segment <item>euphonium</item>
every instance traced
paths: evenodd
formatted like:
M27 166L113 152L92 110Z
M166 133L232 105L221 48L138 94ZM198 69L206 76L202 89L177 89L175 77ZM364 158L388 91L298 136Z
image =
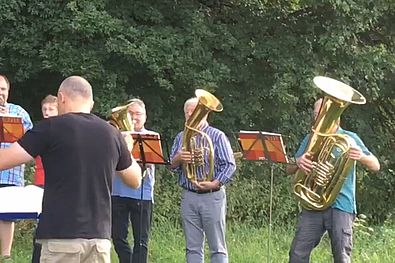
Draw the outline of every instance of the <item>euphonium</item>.
M349 104L364 104L366 100L363 95L349 86L339 81L326 77L318 76L313 79L316 86L326 94L323 100L320 111L311 130L308 144L305 152L309 152L313 163L313 167L310 174L305 174L299 170L296 173L293 191L305 209L314 210L323 210L329 207L335 200L343 185L345 179L356 162L348 157L348 153L351 146L355 142L349 136L341 134L336 134L336 130L340 116Z
M182 143L182 150L191 152L192 162L184 165L183 166L184 173L189 180L194 181L212 181L214 170L214 150L211 138L205 133L198 129L204 118L212 111L219 112L223 110L223 107L220 101L212 94L202 89L196 89L195 94L198 99L198 104L185 124ZM198 172L202 176L198 180Z
M134 131L134 123L131 115L128 110L128 108L131 104L132 103L128 101L125 105L118 106L112 109L110 114L108 117L108 123L114 126L121 131Z

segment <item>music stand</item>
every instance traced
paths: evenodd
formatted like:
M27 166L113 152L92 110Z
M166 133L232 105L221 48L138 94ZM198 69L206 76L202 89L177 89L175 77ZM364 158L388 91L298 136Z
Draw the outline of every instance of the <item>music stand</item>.
M267 247L268 251L267 262L270 262L270 245L272 222L272 214L273 192L274 170L274 163L288 163L288 158L286 154L285 147L282 138L281 134L276 133L272 133L260 131L240 131L238 140L243 152L243 156L246 160L255 161L265 161L269 163L271 172L270 181L270 193L269 216L268 242Z
M131 135L134 141L134 143L132 151L132 155L138 163L141 163L142 165L149 164L162 164L164 165L169 164L169 160L165 160L162 149L160 135L157 133L140 133L132 132Z
M144 181L146 169L146 164L158 164L167 165L171 162L165 159L162 150L160 135L157 133L145 133L131 132L132 137L134 141L133 148L131 153L134 158L137 162L141 164L143 173L140 189L141 188L140 200L141 204L140 207L139 246L139 262L141 262L143 244L142 243L142 225L143 213Z
M12 143L16 141L22 137L24 133L24 129L22 119L21 117L13 116L9 116L4 115L0 116L0 143L3 142L8 143Z

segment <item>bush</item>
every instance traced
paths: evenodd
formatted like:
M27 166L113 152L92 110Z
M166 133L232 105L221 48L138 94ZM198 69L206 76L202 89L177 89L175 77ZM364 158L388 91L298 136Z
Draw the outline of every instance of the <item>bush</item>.
M238 168L232 182L227 185L227 219L229 223L246 223L250 225L259 226L268 224L270 213L270 168L269 164L262 162L251 162L243 161L238 163ZM390 183L387 186L380 182L385 179L386 175L381 174L377 175L369 175L363 168L358 168L357 196L358 212L366 215L369 222L379 224L389 220L394 209L389 199L393 198L393 190L389 187ZM163 167L159 167L157 173L155 191L155 198L154 221L160 224L168 220L176 224L180 224L180 201L181 189L178 184L178 177ZM274 168L272 218L272 223L278 225L286 226L295 222L299 209L292 192L292 183L293 176L287 176L284 170L285 166L275 164ZM381 188L387 189L384 191L380 191Z

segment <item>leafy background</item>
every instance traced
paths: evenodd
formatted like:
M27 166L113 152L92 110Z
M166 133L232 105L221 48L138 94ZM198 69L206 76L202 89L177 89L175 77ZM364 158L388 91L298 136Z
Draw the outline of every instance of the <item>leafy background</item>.
M374 175L360 168L358 174L358 209L374 222L379 223L391 218L394 211L394 170L395 54L394 50L395 14L395 2L391 0L278 0L274 1L240 0L190 0L134 1L86 0L78 1L0 0L0 71L8 76L12 83L10 100L19 104L29 111L36 122L40 119L40 100L48 93L55 93L61 81L69 75L82 75L90 81L94 88L96 113L105 116L109 109L132 97L138 96L146 102L148 113L148 127L159 132L170 145L177 132L183 128L182 104L197 88L205 88L220 98L225 110L220 114L212 114L210 122L226 132L237 151L235 136L240 129L262 130L284 134L289 154L293 154L304 134L309 131L312 105L319 93L312 83L313 76L323 75L339 79L357 89L367 97L367 105L351 107L342 115L343 127L357 132L380 160L383 169ZM229 208L228 215L230 221L260 224L268 219L270 171L267 164L240 161L235 181L228 187ZM168 218L178 219L179 190L175 178L162 166L156 189L156 221ZM276 223L285 223L295 218L298 209L291 195L291 178L286 177L282 166L275 168L273 216Z

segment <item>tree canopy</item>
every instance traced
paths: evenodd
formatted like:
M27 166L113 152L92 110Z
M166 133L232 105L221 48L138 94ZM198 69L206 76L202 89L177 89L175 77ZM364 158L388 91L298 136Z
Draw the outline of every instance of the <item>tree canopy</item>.
M311 110L313 102L321 94L311 81L315 75L328 76L346 82L366 96L368 104L361 106L351 105L342 118L343 126L359 133L366 144L380 159L382 170L379 174L360 177L360 199L363 210L382 219L395 210L390 205L394 200L395 177L393 152L395 148L395 2L391 0L359 1L355 0L279 0L274 1L242 0L161 0L128 1L124 0L39 1L2 0L0 7L0 71L8 76L12 82L11 99L32 113L35 120L40 119L39 102L48 93L55 93L61 81L69 75L81 75L88 79L94 87L95 111L102 114L131 97L138 96L146 102L148 113L148 126L160 132L170 142L183 125L182 105L187 98L192 97L195 88L204 88L215 94L224 105L224 112L211 115L212 123L226 132L235 146L234 134L241 129L262 130L285 134L288 149L291 155L311 125ZM248 172L248 168L243 166L239 173Z

